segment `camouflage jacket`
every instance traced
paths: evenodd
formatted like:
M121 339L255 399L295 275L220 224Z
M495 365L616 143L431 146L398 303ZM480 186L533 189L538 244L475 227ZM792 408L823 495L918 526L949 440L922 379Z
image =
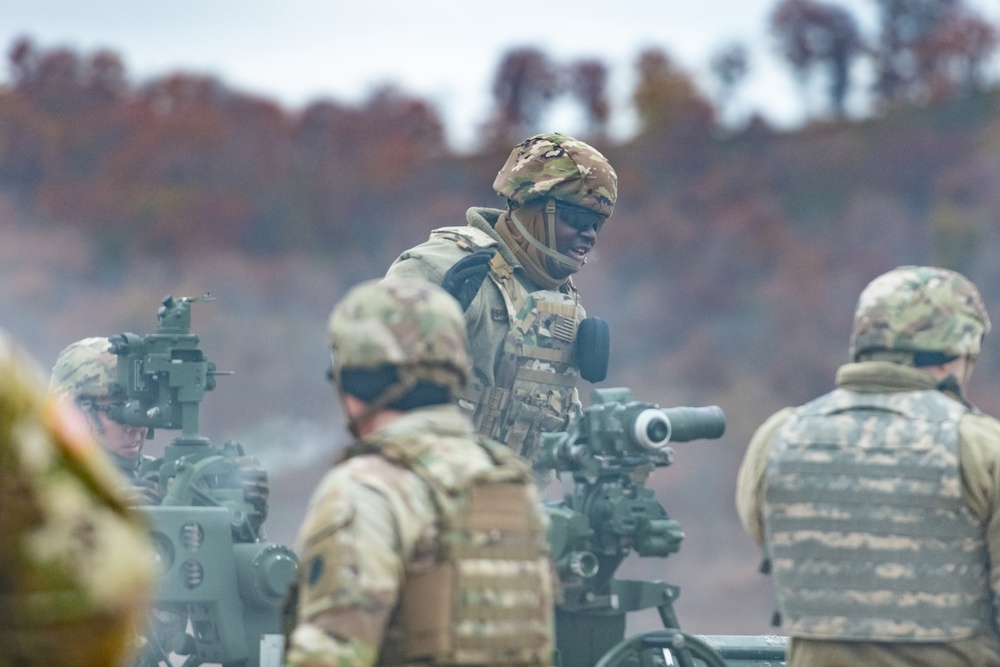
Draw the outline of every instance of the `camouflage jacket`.
M994 631L970 638L945 643L861 642L792 638L789 649L790 665L822 664L909 665L1000 665L1000 639ZM989 581L994 597L1000 589L1000 510L1000 477L994 472L1000 469L1000 421L972 411L958 421L958 451L962 498L972 515L983 527L990 566ZM753 436L738 475L736 501L740 518L749 535L760 545L765 546L764 509L766 486L765 481L771 446L778 434L795 413L795 408L785 408L769 418ZM845 365L837 373L837 386L848 391L885 393L927 391L935 389L935 382L923 371L885 362L864 362Z
M502 367L508 335L516 324L502 290L495 281L487 279L465 313L473 371L468 393L499 386L501 371L511 382L512 372ZM422 278L439 285L447 270L472 250L454 239L433 235L430 240L403 253L389 268L387 276ZM500 256L511 269L513 278L527 294L540 292L541 288L532 282L523 270L515 255L493 228L501 211L487 208L472 208L467 211L468 226L485 234L495 242ZM541 417L533 418L543 431L558 430L564 427L566 418L581 407L576 386L565 386L554 391L563 395L561 400L550 396L545 402L550 412L558 412L546 427ZM508 442L519 438L512 433L504 433L487 423L479 423L480 433L501 440L529 458L535 447L532 443ZM577 324L586 316L571 280L561 289L572 310ZM575 360L550 364L557 373L565 373L564 385L577 378Z
M441 553L439 512L426 482L414 472L378 454L358 454L337 464L324 478L313 495L300 531L301 555L297 625L290 638L286 667L339 666L363 667L396 663L406 640L402 616L406 601L400 598L408 577L433 570ZM366 437L356 446L365 449L380 442L413 442L415 438L431 452L425 459L432 460L438 477L461 489L473 477L493 469L494 462L476 442L470 422L455 405L448 405L410 411ZM536 591L550 605L552 591ZM538 503L539 521L546 521Z

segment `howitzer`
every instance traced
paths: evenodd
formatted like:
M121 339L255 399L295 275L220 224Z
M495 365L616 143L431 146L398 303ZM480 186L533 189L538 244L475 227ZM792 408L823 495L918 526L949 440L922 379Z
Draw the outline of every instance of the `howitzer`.
M649 667L669 665L717 667L783 665L786 642L782 637L697 636L682 631L673 606L681 588L665 582L615 579L615 570L632 551L643 557L665 557L678 551L684 536L679 523L670 517L645 483L654 468L672 465L674 452L668 443L722 437L726 419L720 407L666 408L634 400L629 389L594 389L591 405L571 423L566 432L545 434L535 467L572 475L572 487L562 501L546 503L551 522L549 542L564 594L556 609L556 641L561 667ZM654 608L658 611L664 629L625 638L626 614Z
M282 603L297 568L297 556L287 546L263 541L263 525L267 511L267 476L237 442L228 442L220 449L199 434L198 410L205 392L215 388L215 377L221 374L199 348L199 337L191 333L191 303L210 299L209 295L199 298L165 298L159 310L157 331L144 336L126 333L110 337L111 351L118 356L118 381L125 390L126 402L109 415L121 423L149 429L149 438L157 428L181 431L165 449L163 457L143 464L138 473L141 480L154 485L162 499L161 505L141 507L148 519L162 572L141 665L171 664L169 654L185 655L185 667L212 662L234 667L280 667L283 653Z

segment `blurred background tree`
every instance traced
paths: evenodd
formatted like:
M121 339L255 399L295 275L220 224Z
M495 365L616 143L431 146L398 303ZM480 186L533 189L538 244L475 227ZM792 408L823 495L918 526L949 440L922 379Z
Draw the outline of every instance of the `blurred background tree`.
M817 69L824 71L828 82L828 104L833 115L838 118L845 117L845 100L851 84L851 67L854 60L861 53L862 45L856 21L850 13L837 5L811 0L782 0L775 9L771 17L771 30L779 46L780 51L793 71L806 98L809 80Z

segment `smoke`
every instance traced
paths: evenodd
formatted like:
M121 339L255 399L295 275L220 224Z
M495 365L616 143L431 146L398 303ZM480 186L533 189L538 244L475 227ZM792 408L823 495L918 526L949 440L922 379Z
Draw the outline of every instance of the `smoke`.
M238 439L249 454L256 456L272 478L320 468L326 468L350 442L339 414L326 421L288 416L271 417L241 433Z

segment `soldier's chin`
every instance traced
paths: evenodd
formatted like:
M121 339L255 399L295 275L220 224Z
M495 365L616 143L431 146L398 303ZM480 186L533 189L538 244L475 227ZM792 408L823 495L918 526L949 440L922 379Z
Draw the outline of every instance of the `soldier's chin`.
M140 455L142 448L142 443L132 446L122 447L117 450L118 454L123 457L129 459L137 459Z
M546 265L549 275L556 280L563 280L569 277L575 273L585 264L586 260L585 255L582 260L568 254L564 254L565 259L573 261L557 261L550 258Z
M556 267L550 268L549 275L555 280L564 280L568 278L578 270L561 264Z

